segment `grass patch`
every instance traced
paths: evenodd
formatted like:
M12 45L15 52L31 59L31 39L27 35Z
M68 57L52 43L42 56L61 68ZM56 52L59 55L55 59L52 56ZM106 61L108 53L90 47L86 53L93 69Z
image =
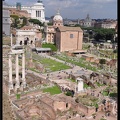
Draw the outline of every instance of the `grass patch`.
M108 92L104 91L102 92L103 96L108 96Z
M80 60L75 60L74 58L70 59L68 56L63 54L62 56L57 55L53 56L56 57L58 59L65 61L69 63L75 64L76 65L90 70L95 71L99 70L99 69L95 67L90 65L89 62L84 62L86 61L82 58L78 59ZM73 59L73 60L72 61L72 59Z
M103 84L98 83L100 82L96 82L96 84L98 87L103 86L105 85Z
M45 69L45 73L47 73L57 71L66 69L70 69L71 67L67 65L66 65L63 63L47 58L44 58L36 54L32 53L33 58L33 62L34 62L38 64L40 63L40 64L44 65Z
M65 69L69 69L70 67L64 64L51 59L45 58L41 60L41 63L47 66L47 68L48 68L52 71L56 71Z
M74 79L67 79L73 82L76 82L76 80Z
M85 82L83 88L87 88L91 86L88 86Z
M19 99L20 99L20 94L16 94L16 98Z
M29 68L31 71L39 73L39 71L38 71L34 68Z
M60 88L58 86L54 86L52 87L51 87L43 89L43 92L48 92L52 95L56 94L60 94L61 92Z
M89 95L83 95L85 96L81 96L77 97L75 101L78 103L81 103L87 106L93 106L98 107L97 104L99 100L97 97Z
M57 47L53 44L49 43L46 43L42 44L42 47L45 48L51 48L52 51L57 51Z

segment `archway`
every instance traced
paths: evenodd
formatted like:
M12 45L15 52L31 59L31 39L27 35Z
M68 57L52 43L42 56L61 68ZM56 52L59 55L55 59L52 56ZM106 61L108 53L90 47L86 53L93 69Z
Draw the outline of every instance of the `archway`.
M31 45L33 43L32 39L31 41Z
M20 45L22 45L22 41L20 41Z
M24 45L27 45L29 40L29 38L27 36L24 40Z

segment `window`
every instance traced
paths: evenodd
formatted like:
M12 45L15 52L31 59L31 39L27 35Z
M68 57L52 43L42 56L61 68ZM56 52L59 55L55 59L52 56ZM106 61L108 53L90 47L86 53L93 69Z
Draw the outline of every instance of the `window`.
M73 34L70 34L70 38L73 38Z
M41 17L41 11L39 11L39 17Z
M68 108L68 103L66 103L66 108Z
M7 19L4 20L7 21Z

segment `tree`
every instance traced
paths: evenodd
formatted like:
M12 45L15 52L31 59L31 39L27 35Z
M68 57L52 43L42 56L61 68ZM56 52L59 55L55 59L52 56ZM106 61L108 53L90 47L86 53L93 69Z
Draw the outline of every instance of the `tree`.
M25 17L21 17L22 20L23 18L23 22L21 26L21 27L25 26L27 23L27 18Z
M54 23L50 22L49 21L48 26L52 26L53 24Z
M43 24L45 23L43 23L37 19L29 19L28 21L31 23L39 25L40 27L45 25Z
M106 60L104 59L100 59L99 62L101 64L105 64L106 62Z
M75 27L80 27L80 24L75 24Z
M16 28L18 28L20 21L19 20L19 16L15 15L10 15L10 16L13 20L13 24L12 22L11 27Z
M100 63L102 68L103 68L103 64L106 64L106 60L104 59L100 59L99 62Z
M95 34L94 37L95 39L99 41L101 39L106 41L109 40L114 40L115 30L113 29L109 29L101 28L99 29L94 29Z

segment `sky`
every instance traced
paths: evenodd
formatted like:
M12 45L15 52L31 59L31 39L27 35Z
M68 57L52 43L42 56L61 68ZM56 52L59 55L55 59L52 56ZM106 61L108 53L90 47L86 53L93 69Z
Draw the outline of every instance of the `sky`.
M85 19L88 13L91 19L107 19L105 18L112 19L117 19L117 0L42 0L45 7L45 16L48 17L54 16L56 13L58 8L60 9L60 13L63 18L74 19ZM5 2L11 4L9 5L14 5L17 3L15 2L19 2L23 5L27 6L31 6L37 2L37 0L5 0Z

